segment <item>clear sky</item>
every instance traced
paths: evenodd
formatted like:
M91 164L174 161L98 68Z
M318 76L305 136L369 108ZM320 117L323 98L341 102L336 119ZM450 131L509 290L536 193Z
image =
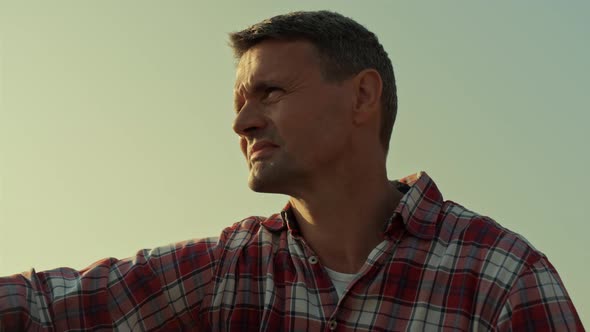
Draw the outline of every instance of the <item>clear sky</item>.
M65 266L80 269L103 257L131 257L137 250L193 238L217 236L223 228L250 215L268 215L280 211L288 199L284 196L252 193L247 187L247 168L239 149L237 136L232 132L234 63L226 35L268 17L294 10L331 9L353 18L377 34L392 60L399 90L399 109L388 160L389 178L396 179L423 169L434 179L445 198L493 218L506 227L521 234L547 255L559 272L586 326L590 324L589 250L583 244L589 237L590 108L588 100L590 69L590 2L581 1L497 1L393 2L377 1L291 2L263 1L233 2L168 1L82 1L60 2L2 1L0 11L0 275Z

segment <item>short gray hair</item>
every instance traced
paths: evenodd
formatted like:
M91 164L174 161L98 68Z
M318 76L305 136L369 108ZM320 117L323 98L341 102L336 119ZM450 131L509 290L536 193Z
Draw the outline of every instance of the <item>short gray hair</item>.
M341 81L349 78L368 68L374 69L380 74L383 84L381 100L382 110L380 134L381 142L386 155L389 149L389 143L397 112L397 97L395 79L392 65L387 53L374 34L352 19L337 13L328 11L298 11L266 19L243 30L230 34L230 45L234 52L235 57L239 59L251 48L262 41L268 39L285 40L306 40L312 43L319 53L324 78L330 81Z

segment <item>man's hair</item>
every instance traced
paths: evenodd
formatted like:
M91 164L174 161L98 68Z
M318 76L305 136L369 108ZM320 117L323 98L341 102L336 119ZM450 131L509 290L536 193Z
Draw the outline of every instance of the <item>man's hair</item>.
M299 11L281 15L275 16L255 24L241 31L230 33L230 45L233 49L235 57L239 60L250 48L267 39L294 41L299 40L305 40L311 42L319 53L320 66L325 79L334 82L340 82L351 77L368 68L374 69L380 74L383 84L381 100L382 112L381 120L380 137L386 155L389 149L389 143L397 111L397 98L395 80L392 64L386 52L374 34L355 21L338 13L327 11Z

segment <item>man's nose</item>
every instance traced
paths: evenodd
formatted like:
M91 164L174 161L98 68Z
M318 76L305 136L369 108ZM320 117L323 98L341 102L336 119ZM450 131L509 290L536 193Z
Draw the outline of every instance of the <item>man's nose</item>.
M262 113L260 109L253 105L247 102L242 108L239 112L234 120L233 124L233 128L234 132L240 136L247 137L254 135L254 133L264 128L267 124L267 120Z

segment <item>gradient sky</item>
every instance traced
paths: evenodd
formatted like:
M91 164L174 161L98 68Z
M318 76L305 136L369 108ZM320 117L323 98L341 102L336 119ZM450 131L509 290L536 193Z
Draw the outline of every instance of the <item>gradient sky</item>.
M217 236L223 228L250 215L268 215L280 211L288 197L253 193L247 188L247 167L239 150L237 136L232 132L234 63L226 35L268 17L294 10L331 9L353 18L377 34L392 60L397 79L400 106L388 158L389 178L394 179L422 170L431 175L446 198L490 217L523 236L547 255L559 272L585 324L590 325L589 249L582 249L590 231L588 204L590 181L589 127L590 27L590 3L582 1L456 2L298 2L248 1L246 6L221 0L209 5L196 1L109 1L33 2L2 1L0 11L0 275L65 266L81 269L103 257L127 258L140 250L192 238Z

